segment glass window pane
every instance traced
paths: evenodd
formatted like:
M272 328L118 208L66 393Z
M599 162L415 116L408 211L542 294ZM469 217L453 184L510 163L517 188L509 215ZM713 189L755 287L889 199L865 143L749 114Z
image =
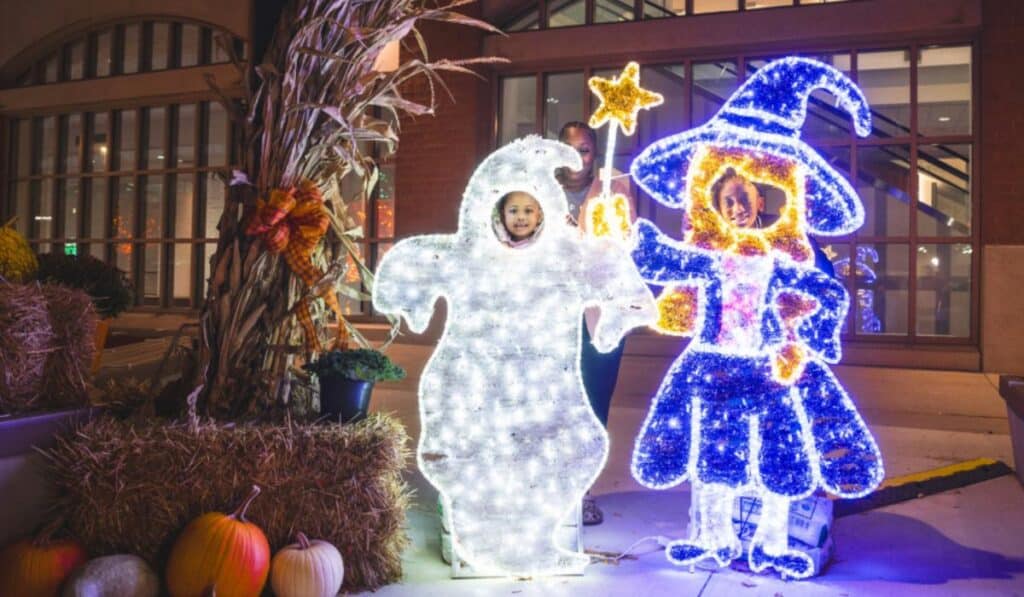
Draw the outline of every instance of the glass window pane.
M174 211L175 209L173 236L178 239L189 238L194 238L193 227L194 199L194 183L192 174L180 174L175 176L175 198Z
M80 237L79 232L81 224L81 216L80 179L74 178L63 179L62 184L64 196L63 201L63 237L70 239L74 239Z
M201 48L200 47L200 29L197 25L187 24L182 26L180 66L186 67L198 65Z
M821 244L821 249L826 255L832 265L835 277L842 282L848 289L850 285L847 281L851 275L863 278L867 273L858 257L852 264L850 258L850 245L842 243ZM849 314L842 324L841 332L845 334L849 333ZM866 331L871 332L870 328Z
M229 121L227 111L220 102L213 101L207 104L209 109L208 126L207 165L220 166L227 164L228 158Z
M692 125L697 126L706 122L715 114L738 87L738 69L735 61L716 61L707 63L697 63L693 65L693 118Z
M693 0L693 9L695 14L729 11L736 11L739 7L739 0Z
M784 6L794 6L794 0L746 0L745 7L746 9L751 10Z
M30 174L32 163L32 136L31 121L28 119L21 119L13 129L16 136L16 152L14 158L15 162L13 170L16 172L17 177L24 177Z
M571 121L580 121L584 119L583 108L583 95L586 88L582 72L545 75L545 137L550 138L557 138L562 125Z
M85 44L84 39L68 44L66 52L68 58L67 71L69 80L78 80L84 78L85 66Z
M686 14L686 0L645 0L643 4L644 8L643 18L647 19L668 17Z
M213 31L212 40L212 64L230 62L230 57L228 52L224 46L229 46L232 42L231 37L223 32Z
M55 231L54 225L55 221L54 179L43 179L45 180L33 182L33 185L38 185L37 191L39 198L38 206L34 211L33 217L36 227L36 231L35 238L44 239L53 238Z
M62 118L64 129L64 142L65 146L64 167L64 172L73 173L80 171L80 158L82 146L82 137L83 133L82 126L82 115L78 114L73 114Z
M108 208L108 178L104 177L95 177L91 179L90 198L90 205L87 223L88 227L85 234L86 237L96 239L103 239L107 238L106 224L108 220L107 214Z
M537 9L532 9L524 15L508 24L505 28L505 32L514 32L519 31L534 30L538 29L539 23L539 13Z
M225 196L225 188L224 184L220 178L212 174L208 174L206 179L205 198L205 227L204 238L219 238L218 225L224 210Z
M136 223L135 197L136 189L134 177L125 177L118 180L116 189L117 193L116 199L113 207L115 212L111 214L111 227L115 239L125 240L134 238L134 234ZM131 259L134 251L134 246L129 242L120 242L115 245L115 262L118 268L128 272L132 271Z
M358 269L350 255L346 255L346 264L347 266L342 283L346 286L358 291L361 289L361 284ZM361 301L349 297L339 292L338 299L343 314L348 315L359 314L363 313ZM365 262L366 256L366 245L362 244L355 245L357 255Z
M971 145L920 145L918 159L918 203L917 228L919 236L969 236L971 232Z
M857 160L858 171L854 182L865 208L865 222L858 232L859 236L900 236L909 234L909 146L896 146L866 147L858 149Z
M109 117L106 112L92 114L92 140L89 151L90 161L89 166L91 171L96 172L106 171L109 151Z
M929 48L921 51L918 69L918 133L923 135L971 134L971 105L972 87L971 64L971 48L967 46L942 48Z
M634 19L634 8L632 0L595 0L594 7L594 23L608 23L630 21Z
M49 116L42 119L41 141L42 145L41 152L40 173L45 174L51 174L55 172L56 165L57 145L57 117L53 116Z
M186 104L178 106L177 156L176 154L177 167L181 168L188 167L192 167L196 165L195 154L195 139L197 107L193 104Z
M170 48L170 24L165 22L160 22L152 24L151 64L151 70L162 70L167 68Z
M15 199L14 204L16 221L14 225L16 230L21 234L27 238L31 236L31 231L32 215L30 212L30 194L29 196L30 184L28 181L21 181L12 185Z
M97 259L103 261L107 261L106 254L106 249L107 245L103 243L92 243L87 246L86 250L88 254Z
M141 245L143 249L143 278L144 304L159 304L160 292L161 261L160 259L162 246L158 244L147 244Z
M501 80L502 90L501 112L499 124L499 145L504 145L510 141L536 132L536 76L524 76L522 77L508 77Z
M43 67L43 83L52 83L57 82L58 78L59 55L55 51L55 53L46 58Z
M147 161L146 165L147 169L161 169L166 167L166 108L162 107L155 107L148 109L148 130Z
M891 137L906 136L910 134L910 79L909 50L896 50L898 51L859 52L857 71L858 83L869 103L872 110L873 136L886 138Z
M163 176L150 176L145 178L145 193L144 200L145 218L144 237L152 239L159 238L163 238L164 234L163 217Z
M105 30L97 35L96 40L96 77L102 77L109 76L112 71L112 54L113 30Z
M552 0L548 5L548 28L554 28L581 25L585 24L586 12L584 0Z
M685 65L658 65L642 67L640 78L642 87L661 94L664 98L663 104L653 109L640 111L638 117L638 141L645 145L669 135L681 132L686 128L687 116L685 89L685 80L686 70Z
M137 166L136 144L137 140L137 125L136 127L137 113L135 110L126 110L119 113L119 123L120 127L119 136L119 162L117 168L119 170L135 170Z
M377 197L375 201L376 207L376 229L372 235L378 238L394 238L395 222L394 165L383 165L380 169Z
M854 321L858 321L858 333L875 334L904 334L908 333L907 309L909 277L909 250L907 245L901 244L858 245L858 261L874 272L874 276L862 275L855 277L854 282L855 293L858 298L855 308ZM870 326L863 326L864 321L872 322ZM865 331L863 327L869 327L869 331Z
M971 268L972 250L970 244L919 244L916 264L917 276L915 319L916 334L961 337L969 337L971 312Z
M139 71L140 61L141 39L141 28L140 24L131 24L125 26L124 33L124 52L122 68L122 72L126 74L135 73Z
M203 276L204 284L208 289L208 283L210 278L212 265L211 261L216 251L217 246L216 243L207 243L203 245Z
M173 307L187 307L192 305L193 283L194 268L192 263L193 245L186 243L177 243L172 246L173 250L171 263L173 274L172 287Z

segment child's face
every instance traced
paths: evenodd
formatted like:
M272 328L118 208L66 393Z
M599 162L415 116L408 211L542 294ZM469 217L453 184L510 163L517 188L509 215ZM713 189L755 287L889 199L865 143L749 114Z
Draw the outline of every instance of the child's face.
M733 177L726 181L722 187L717 198L717 208L726 220L738 228L751 228L755 227L758 214L763 210L764 202L755 185L740 177Z
M511 238L516 241L526 239L535 232L542 220L542 211L540 205L534 197L524 192L511 192L506 200L503 208L502 221Z

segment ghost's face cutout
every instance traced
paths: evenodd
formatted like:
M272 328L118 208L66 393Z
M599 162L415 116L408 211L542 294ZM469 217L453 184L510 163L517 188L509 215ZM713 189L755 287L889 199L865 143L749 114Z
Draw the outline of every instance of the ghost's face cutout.
M521 191L514 191L507 194L498 202L497 209L501 223L510 240L516 242L526 240L538 233L540 225L543 221L543 211L539 202L531 194Z

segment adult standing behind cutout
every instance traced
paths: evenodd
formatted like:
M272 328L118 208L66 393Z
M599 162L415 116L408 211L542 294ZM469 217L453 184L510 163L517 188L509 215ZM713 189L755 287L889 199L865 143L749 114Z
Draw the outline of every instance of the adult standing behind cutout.
M557 178L566 194L569 207L570 221L586 233L587 225L585 215L589 201L601 195L602 181L596 174L596 160L597 132L587 124L575 120L562 125L558 140L571 146L579 153L583 166L579 171L563 168L558 171ZM615 387L623 353L624 339L613 351L606 353L597 352L590 340L600 317L599 308L591 307L585 311L583 333L583 348L581 356L581 371L586 392L596 416L607 430L610 404ZM613 169L611 187L612 194L619 193L628 198L630 205L630 217L635 218L636 204L627 176ZM592 497L588 494L583 501L583 521L585 525L595 525L603 522L603 514Z

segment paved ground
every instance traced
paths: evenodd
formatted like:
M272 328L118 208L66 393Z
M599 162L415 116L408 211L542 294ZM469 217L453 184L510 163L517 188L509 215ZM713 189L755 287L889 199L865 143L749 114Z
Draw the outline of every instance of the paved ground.
M822 576L807 581L785 582L772 575L755 575L737 569L691 573L671 566L655 542L638 546L636 559L623 559L618 565L592 564L583 577L561 577L528 581L504 579L449 579L449 568L440 560L439 523L434 508L437 493L413 470L408 478L419 494L408 523L413 545L406 554L404 582L383 588L376 595L525 595L704 595L709 596L854 595L1024 595L1024 491L1015 477L1010 476L836 520L833 532L836 544L835 559ZM842 375L862 393L858 399L880 443L888 476L900 476L979 457L999 459L1012 465L1011 447L1001 403L983 374L929 372L931 384L949 389L949 396L937 396L924 404L904 391L885 391L885 383L871 383L872 371L851 368ZM618 553L647 535L685 536L689 495L685 486L662 493L644 489L631 478L628 468L632 440L646 412L647 401L634 386L618 388L611 415L612 456L593 490L606 515L606 523L585 530L584 541L586 548ZM381 384L374 393L375 409L394 412L405 422L415 440L419 433L415 397L416 378L432 348L399 344L390 353L412 373L411 378L398 384ZM620 379L656 374L658 362L633 363ZM893 372L880 371L877 376L887 383Z
M735 569L690 572L670 566L657 544L648 542L635 549L635 557L616 564L592 564L583 577L561 577L528 581L501 579L449 579L449 567L440 560L439 522L435 513L436 493L413 467L407 476L418 495L408 521L413 544L405 555L404 582L380 589L376 595L474 596L479 595L638 595L775 596L798 595L1024 595L1024 490L1012 475L835 521L833 531L836 547L835 559L822 576L805 581L784 582L772 575L755 575ZM989 374L839 366L835 371L851 392L878 439L890 478L977 458L994 458L1014 466L1004 404L997 394L995 376ZM585 529L584 544L589 549L618 553L648 535L685 536L689 495L686 486L663 492L644 489L630 477L628 466L633 439L646 412L649 397L671 360L671 355L656 356L628 344L610 419L611 456L593 491L606 515L605 524ZM416 400L416 381L433 347L413 344L394 344L389 354L410 371L409 379L376 387L373 409L394 412L406 424L415 444L419 431ZM107 350L104 356L105 374L150 376L182 319L168 318L156 338ZM127 321L125 333L157 327L148 319L136 324Z

